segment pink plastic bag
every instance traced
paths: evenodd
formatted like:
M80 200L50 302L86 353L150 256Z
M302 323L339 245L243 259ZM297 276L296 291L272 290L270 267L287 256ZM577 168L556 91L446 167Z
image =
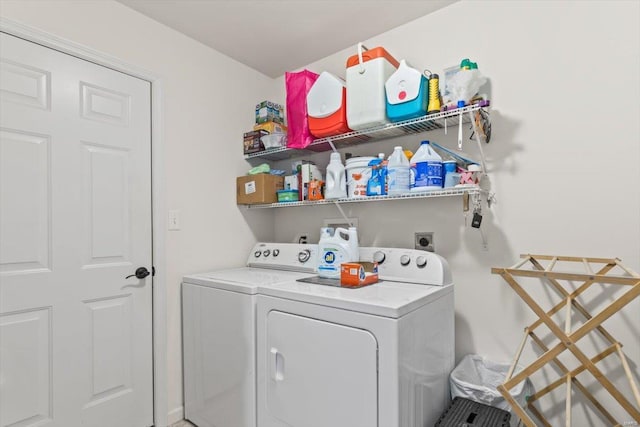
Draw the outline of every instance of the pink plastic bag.
M306 148L314 139L309 130L306 97L314 82L318 79L319 75L306 69L299 72L285 72L286 98L286 104L287 124L288 128L287 135L287 148L301 149Z

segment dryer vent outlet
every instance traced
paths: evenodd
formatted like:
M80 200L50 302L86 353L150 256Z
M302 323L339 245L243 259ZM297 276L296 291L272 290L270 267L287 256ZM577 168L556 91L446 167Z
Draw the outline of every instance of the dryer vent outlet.
M415 239L414 246L415 244L415 249L428 251L433 252L435 251L434 238L434 232L415 232Z

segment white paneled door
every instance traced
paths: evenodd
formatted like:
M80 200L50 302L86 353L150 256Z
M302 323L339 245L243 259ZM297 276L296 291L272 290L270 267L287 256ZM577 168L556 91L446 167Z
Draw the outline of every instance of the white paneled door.
M150 83L36 44L2 33L0 44L0 426L68 426L143 427L152 425L152 276L124 278L142 267L152 271L151 187Z

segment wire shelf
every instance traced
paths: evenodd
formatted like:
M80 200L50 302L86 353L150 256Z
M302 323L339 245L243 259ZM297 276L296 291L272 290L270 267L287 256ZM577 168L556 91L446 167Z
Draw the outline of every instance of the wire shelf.
M476 185L467 185L465 186L455 187L439 190L433 190L425 192L415 193L408 193L400 195L390 196L371 196L359 198L345 198L330 200L307 201L289 202L283 202L267 204L244 205L247 209L268 208L280 208L304 206L312 206L319 205L352 203L373 202L395 200L420 199L444 197L461 196L467 193L471 196L481 195L482 190Z
M455 126L461 123L470 123L471 117L467 113L476 111L486 107L486 104L473 104L465 107L424 116L417 118L356 131L314 140L309 146L302 150L283 147L273 148L245 155L246 160L254 159L279 160L307 155L311 152L322 152L331 150L331 143L337 148L355 145L371 141L425 132L445 128L445 121L447 126Z

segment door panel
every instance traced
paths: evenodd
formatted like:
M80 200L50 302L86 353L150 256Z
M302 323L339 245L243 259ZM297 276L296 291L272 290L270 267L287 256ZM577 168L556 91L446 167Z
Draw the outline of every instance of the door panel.
M82 95L81 102L81 106L82 116L88 119L99 121L106 123L124 126L128 126L130 117L130 108L131 98L129 94L121 93L101 87L94 86L81 81L81 91Z
M88 205L86 207L89 235L87 252L88 258L86 267L115 262L131 264L129 259L130 247L130 227L128 178L130 174L130 153L128 149L105 147L83 142L85 167L86 173L84 180L86 188L84 200Z
M58 427L126 425L140 427L152 425L152 364L151 279L124 278L141 265L151 270L151 190L150 83L5 34L0 36L0 230L0 321L1 379L21 372L21 382L0 381L0 414L0 427L39 424ZM37 390L42 390L30 397L24 390ZM30 357L20 356L30 348Z
M2 366L2 383L11 393L0 393L0 426L15 426L30 425L44 422L52 418L52 391L50 317L50 308L41 308L15 313L0 314L0 335L2 339L2 351L0 351L0 366ZM14 351L3 351L9 347Z
M94 301L85 302L88 314L86 320L91 326L91 333L93 340L91 350L92 361L91 378L91 396L87 407L105 399L109 399L126 392L131 392L132 381L131 374L132 369L130 356L132 335L130 325L132 321L131 316L131 295L127 295Z
M49 160L50 140L45 136L0 128L0 194L2 194L2 203L0 207L0 237L0 271L4 272L23 273L34 270L50 269L50 262L50 173ZM30 197L23 197L26 193Z
M377 342L374 336L368 331L272 310L267 317L267 354L261 356L267 358L267 407L271 415L287 426L324 427L373 427L378 425L377 396Z
M38 108L49 110L50 102L50 94L51 74L47 71L12 61L2 58L0 61L0 92L3 98L11 101Z

